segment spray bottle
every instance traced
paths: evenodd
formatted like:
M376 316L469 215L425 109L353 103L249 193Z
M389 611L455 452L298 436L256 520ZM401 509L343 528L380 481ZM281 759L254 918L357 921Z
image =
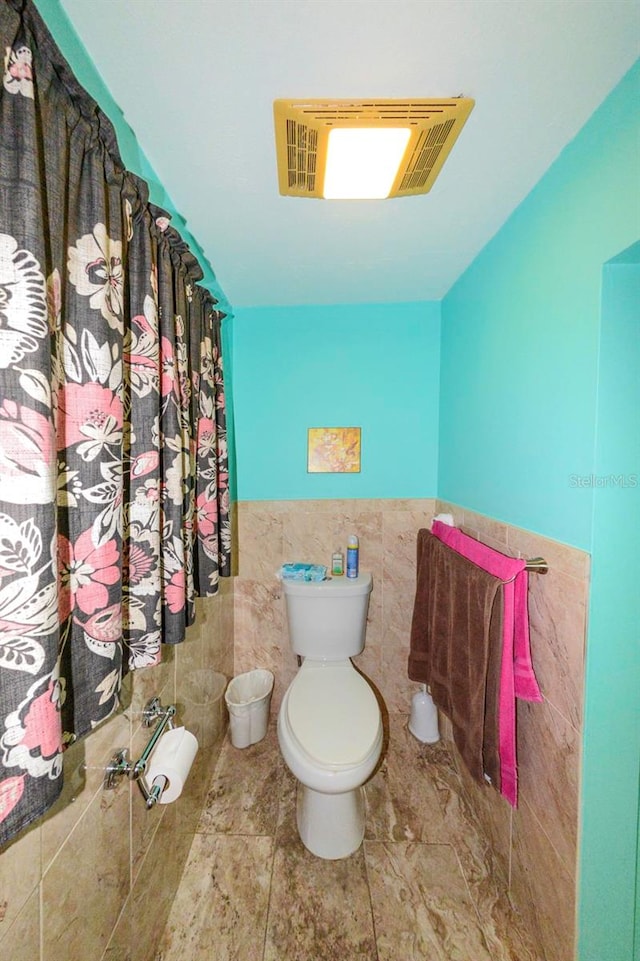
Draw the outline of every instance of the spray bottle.
M359 571L359 546L358 537L355 535L349 535L347 545L346 574L347 578L357 578Z

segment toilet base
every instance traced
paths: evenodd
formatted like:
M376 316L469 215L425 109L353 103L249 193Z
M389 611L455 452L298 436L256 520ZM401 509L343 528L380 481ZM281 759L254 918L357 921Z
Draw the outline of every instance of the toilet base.
M306 848L312 853L320 858L332 860L344 858L355 852L360 846L364 837L365 821L365 806L364 791L362 787L341 794L326 794L315 791L298 782L297 789L297 824L300 837Z

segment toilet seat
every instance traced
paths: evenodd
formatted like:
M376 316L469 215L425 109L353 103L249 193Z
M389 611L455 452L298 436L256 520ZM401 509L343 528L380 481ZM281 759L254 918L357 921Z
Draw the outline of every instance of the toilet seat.
M290 734L301 750L316 764L331 770L339 770L360 764L367 758L378 742L381 720L378 702L369 684L355 669L349 660L336 662L313 662L306 659L291 685L287 697L287 718Z

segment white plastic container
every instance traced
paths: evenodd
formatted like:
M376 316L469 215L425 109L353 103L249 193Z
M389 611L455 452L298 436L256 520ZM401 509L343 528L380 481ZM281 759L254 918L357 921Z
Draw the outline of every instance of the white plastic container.
M257 669L239 675L231 680L225 692L225 701L229 712L231 741L235 748L245 748L262 740L267 732L270 702L275 678L271 671L264 669Z
M412 698L410 718L408 726L410 732L420 741L424 743L435 743L440 739L437 708L431 696L426 689L426 685L422 685L422 690L416 693Z

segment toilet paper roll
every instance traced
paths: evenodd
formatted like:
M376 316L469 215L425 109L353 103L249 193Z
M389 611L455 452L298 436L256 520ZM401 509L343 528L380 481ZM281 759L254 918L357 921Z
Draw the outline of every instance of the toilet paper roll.
M151 785L157 776L162 775L168 779L168 783L159 800L159 804L167 804L176 800L181 794L198 749L197 738L183 727L178 727L165 733L160 739L152 755L146 774L147 785Z

